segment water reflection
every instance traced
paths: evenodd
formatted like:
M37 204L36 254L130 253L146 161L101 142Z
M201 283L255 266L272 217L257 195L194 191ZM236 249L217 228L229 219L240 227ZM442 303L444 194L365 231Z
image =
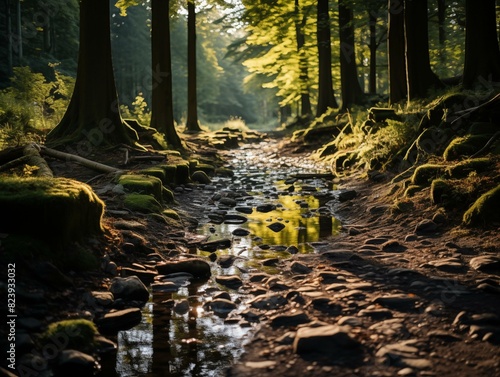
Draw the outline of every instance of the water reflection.
M188 376L197 377L213 377L221 375L221 371L230 366L236 358L240 355L248 330L236 325L225 324L223 319L206 312L202 308L203 303L199 292L208 286L193 284L181 289L178 293L154 293L150 301L144 308L142 323L131 330L123 331L118 334L118 353L116 371L118 376L142 376L157 377L161 376L178 377ZM187 298L190 305L188 313L180 314L173 310L174 303Z

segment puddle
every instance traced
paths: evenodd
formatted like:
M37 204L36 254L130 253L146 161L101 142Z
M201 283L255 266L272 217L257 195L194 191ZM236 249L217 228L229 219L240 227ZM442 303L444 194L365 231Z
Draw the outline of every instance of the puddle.
M280 272L274 267L263 267L262 260L272 258L288 258L292 255L285 250L290 246L296 247L295 252L306 253L314 251L310 244L336 234L340 231L340 222L334 218L328 202L333 199L333 187L328 179L298 179L292 177L300 172L315 173L323 171L305 161L279 158L272 161L274 168L269 169L269 158L274 155L253 149L236 154L230 162L236 174L231 178L214 178L212 191L206 195L222 195L228 191L245 193L238 198L237 206L227 207L216 201L194 203L205 211L200 213L198 234L207 236L208 240L231 239L231 246L215 251L219 261L213 264L213 277L202 285L190 285L173 294L154 294L143 310L142 323L129 331L123 331L118 334L118 354L115 368L117 376L147 376L151 377L168 376L217 377L241 355L245 341L251 336L252 328L228 321L204 310L202 305L209 300L214 291L228 291L233 302L245 301L241 293L217 285L214 281L214 276L236 274L244 276L250 271ZM189 312L180 315L171 308L172 300L176 301L189 300ZM233 221L214 221L220 214L233 216ZM232 233L239 228L246 229L250 234L243 236L236 236ZM220 258L225 255L233 257L227 265L222 265ZM274 223L282 224L280 231L274 231L268 227ZM260 212L255 209L263 205L271 206L268 212ZM198 254L206 256L211 253L198 250ZM242 213L239 207L245 207L247 212ZM243 215L245 222L238 221ZM241 306L236 312L246 309Z

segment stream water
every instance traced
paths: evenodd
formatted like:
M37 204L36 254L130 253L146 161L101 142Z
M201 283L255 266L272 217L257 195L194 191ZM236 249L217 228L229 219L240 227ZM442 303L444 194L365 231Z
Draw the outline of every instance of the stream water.
M280 273L273 266L266 267L265 260L287 258L293 253L313 252L315 243L338 233L341 224L334 218L329 203L336 193L330 179L316 178L327 171L325 167L303 158L281 158L275 153L272 143L262 143L227 153L226 160L235 173L232 178L216 177L211 184L194 190L202 190L204 195L195 195L191 192L183 193L183 200L191 200L199 222L197 233L206 237L208 241L225 239L231 241L230 246L211 252L198 250L193 251L204 257L216 257L210 281L187 284L175 293L154 293L143 310L143 321L133 329L118 333L118 354L115 369L118 376L180 376L206 377L223 375L225 370L242 354L244 344L251 335L253 325L243 320L237 314L245 309L245 293L216 284L214 276L239 274L243 280L252 272ZM204 309L204 304L222 292L230 295L232 301L238 304L238 308L227 319ZM185 306L177 304L187 302Z

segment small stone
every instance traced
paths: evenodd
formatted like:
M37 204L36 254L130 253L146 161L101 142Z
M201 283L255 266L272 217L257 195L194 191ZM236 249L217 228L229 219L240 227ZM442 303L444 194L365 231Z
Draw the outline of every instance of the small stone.
M94 321L95 322L101 333L116 333L122 330L127 330L135 326L140 323L142 316L141 312L139 308L130 308L125 310L113 311L106 314L101 318Z
M350 316L345 316L347 317L341 317L337 322L338 325L341 326L347 325L353 327L358 327L362 325L362 323L358 318Z
M219 298L207 303L206 306L216 313L216 314L220 314L225 315L229 313L237 308L237 305L233 302L229 300L221 298Z
M224 197L219 200L219 203L229 207L234 207L237 205L237 201L235 199L227 197Z
M293 345L293 352L301 355L315 353L323 354L335 359L341 359L347 353L357 351L360 347L360 343L348 334L349 327L333 325L326 325L317 327L305 327L298 329Z
M112 280L110 290L113 294L115 298L120 299L127 301L136 301L147 302L149 298L149 293L146 287L142 282L137 276L132 276L124 278L117 277Z
M265 369L272 368L276 365L276 361L273 361L267 360L265 361L249 361L245 363L245 365L247 368L254 369Z
M188 313L190 308L189 302L186 300L183 300L176 302L173 308L173 310L177 313L182 315Z
M249 301L249 304L253 307L257 309L273 310L282 307L287 304L287 299L283 296L279 294L275 294L271 295L260 295Z
M415 374L415 371L411 368L404 368L400 370L399 370L397 374L399 376L411 376Z
M427 219L425 219L418 223L415 229L415 233L420 234L431 233L435 232L438 228L438 224L437 224L431 220Z
M371 318L375 320L379 320L386 319L394 317L393 316L392 312L388 309L363 309L358 312L358 316L363 317L367 317Z
M374 299L373 303L395 310L404 311L411 310L415 308L415 304L417 300L415 298L404 295L392 295L388 296L380 296Z
M271 319L271 325L274 327L287 327L296 326L300 324L304 324L310 322L310 320L306 313L298 311L292 314L280 314L272 318Z
M357 197L357 192L354 190L341 190L337 195L338 200L341 202L343 202L351 200Z
M286 250L286 252L290 253L291 254L297 254L299 252L299 248L298 250L297 246L291 245L293 246L289 246Z
M301 263L297 262L293 262L290 267L292 272L299 274L309 274L312 270L312 269L305 265Z
M64 376L92 376L100 369L99 365L95 359L91 356L79 351L75 350L65 350L61 352L56 369L57 375Z
M114 301L114 297L113 293L108 291L104 292L91 291L87 297L87 303L92 306L97 305L95 304L102 306L108 306L112 305Z
M173 282L164 282L160 283L155 283L151 284L151 288L153 293L167 293L176 292L179 290L179 286Z
M406 246L400 244L398 241L394 240L390 240L386 242L381 246L383 252L403 252L408 249L407 248Z
M184 272L188 273L198 278L205 278L211 276L211 267L209 263L202 259L194 258L189 258L191 259L182 260L175 262L170 262L158 263L156 266L157 271L161 274L168 275L173 273ZM231 242L229 239L229 243Z
M250 233L250 231L246 229L242 228L238 228L234 230L233 230L232 234L235 236L243 237L249 235Z
M242 280L239 276L235 275L220 275L215 278L216 282L220 284L233 289L237 289L243 285L243 281Z
M253 213L253 208L251 207L245 207L239 206L234 208L235 210L241 213L249 214Z
M263 205L258 205L256 208L257 211L263 213L267 213L272 211L276 209L276 206L273 204L261 204Z
M485 255L477 257L470 260L470 264L472 268L478 271L489 273L500 273L500 258L492 255Z
M285 227L285 225L279 222L275 222L267 226L268 228L277 233L284 229Z

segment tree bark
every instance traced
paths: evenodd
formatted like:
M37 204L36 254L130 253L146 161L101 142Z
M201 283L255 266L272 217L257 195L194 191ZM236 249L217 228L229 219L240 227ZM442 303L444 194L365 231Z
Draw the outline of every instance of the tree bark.
M360 86L357 73L357 66L355 52L354 36L353 13L352 8L343 0L339 0L339 8L340 62L341 74L341 87L342 107L341 111L346 111L354 105L363 103L364 94Z
M299 0L295 0L295 25L296 31L297 49L299 56L299 78L301 110L301 115L305 117L312 115L312 111L309 90L309 78L307 58L304 49L305 40L304 29L306 22L306 16L301 14L300 9Z
M431 69L429 56L427 0L405 0L405 30L406 52L407 87L408 97L408 102L416 98L423 98L427 96L430 89L443 87L443 84Z
M466 0L466 30L465 59L463 81L464 88L469 89L473 88L477 85L486 86L490 89L491 83L500 81L500 54L496 26L496 17L495 0L486 0L476 1Z
M337 108L338 106L334 95L332 74L331 69L332 64L331 51L331 35L330 26L329 7L328 0L318 0L317 7L317 37L318 53L319 67L318 102L316 116L319 116L323 114L330 108Z
M173 112L172 69L171 64L170 22L169 5L170 1L160 0L151 0L152 16L152 114L150 126L165 134L167 143L175 148L182 148L182 143L180 138L176 131L175 126Z
M72 154L89 155L94 149L119 144L134 144L138 139L137 133L125 124L120 115L112 63L110 37L109 2L101 0L82 0L80 4L80 42L77 75L74 91L68 108L60 123L47 136L47 144L51 146L66 145L76 143L75 150L71 150Z
M370 55L369 88L369 94L376 94L377 90L377 59L376 55L377 49L376 26L377 20L377 13L372 9L369 13L369 18L370 40L369 45Z
M197 109L197 90L196 43L196 16L194 0L188 0L187 6L188 8L188 104L186 126L186 132L200 132L201 130L199 123Z
M406 75L405 50L404 25L404 5L403 0L388 0L388 54L389 76L389 83L390 105L406 99L407 94Z

